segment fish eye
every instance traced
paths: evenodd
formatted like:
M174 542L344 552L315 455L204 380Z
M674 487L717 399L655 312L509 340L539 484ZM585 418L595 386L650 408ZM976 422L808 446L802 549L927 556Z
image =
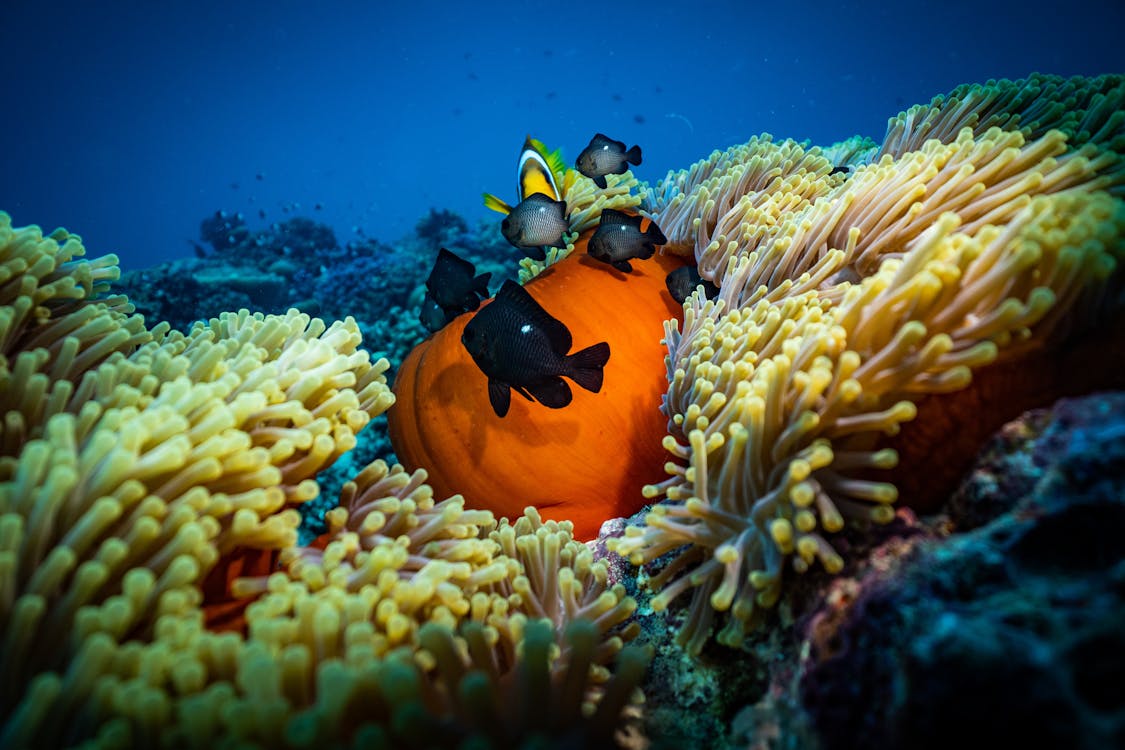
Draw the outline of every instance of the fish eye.
M510 219L508 218L504 218L501 223L501 227L503 230L507 230L509 228L510 224Z

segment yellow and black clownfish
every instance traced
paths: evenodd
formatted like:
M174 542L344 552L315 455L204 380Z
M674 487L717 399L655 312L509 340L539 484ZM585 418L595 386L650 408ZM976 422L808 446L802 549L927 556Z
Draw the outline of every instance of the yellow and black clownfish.
M520 202L537 193L542 194L554 201L564 200L559 186L567 169L561 155L561 150L548 151L544 144L528 135L523 146L518 163L518 175L517 192ZM495 195L484 193L484 203L487 208L505 214L511 213L513 207Z

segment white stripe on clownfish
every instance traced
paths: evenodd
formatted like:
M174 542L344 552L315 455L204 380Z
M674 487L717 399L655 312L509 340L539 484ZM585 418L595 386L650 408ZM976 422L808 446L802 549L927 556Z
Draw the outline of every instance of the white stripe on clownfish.
M541 193L557 201L564 199L558 185L567 170L561 155L561 149L549 152L544 144L528 135L519 158L517 174L517 190L520 201L535 193ZM511 213L512 207L497 196L485 192L484 203L487 208L506 214Z

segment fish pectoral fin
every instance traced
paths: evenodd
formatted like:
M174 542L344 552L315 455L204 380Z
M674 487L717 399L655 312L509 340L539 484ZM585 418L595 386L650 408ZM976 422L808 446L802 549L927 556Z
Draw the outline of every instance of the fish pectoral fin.
M624 259L620 261L614 261L611 265L616 269L623 272L628 273L632 272L632 267L630 263Z
M491 379L489 379L488 386L489 400L497 416L503 418L508 412L510 405L510 387L505 383Z
M592 178L595 185L599 188L605 190L608 186L607 181L604 175L600 175Z
M510 214L512 210L511 206L501 199L494 195L488 193L484 193L483 196L485 207L503 214Z
M595 393L599 392L603 381L603 369L610 356L610 348L608 342L600 342L577 352L566 359L567 372L565 374L581 387Z
M572 399L571 389L561 377L553 376L525 387L535 399L545 406L555 409L564 407L570 403Z

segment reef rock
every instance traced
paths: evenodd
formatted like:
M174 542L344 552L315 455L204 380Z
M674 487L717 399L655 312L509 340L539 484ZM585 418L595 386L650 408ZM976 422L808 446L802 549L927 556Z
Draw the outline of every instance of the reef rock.
M713 747L794 748L946 748L957 745L1090 748L1125 747L1125 630L1125 414L1125 393L1100 393L1025 414L999 431L983 449L975 467L939 514L921 517L901 508L892 524L849 536L851 564L840 576L803 576L776 612L776 622L737 651L712 645L693 660L669 645L673 638L657 630L674 626L684 613L650 617L642 599L639 619L658 649L645 688L653 748L689 741ZM607 524L603 534L621 535L623 524Z

